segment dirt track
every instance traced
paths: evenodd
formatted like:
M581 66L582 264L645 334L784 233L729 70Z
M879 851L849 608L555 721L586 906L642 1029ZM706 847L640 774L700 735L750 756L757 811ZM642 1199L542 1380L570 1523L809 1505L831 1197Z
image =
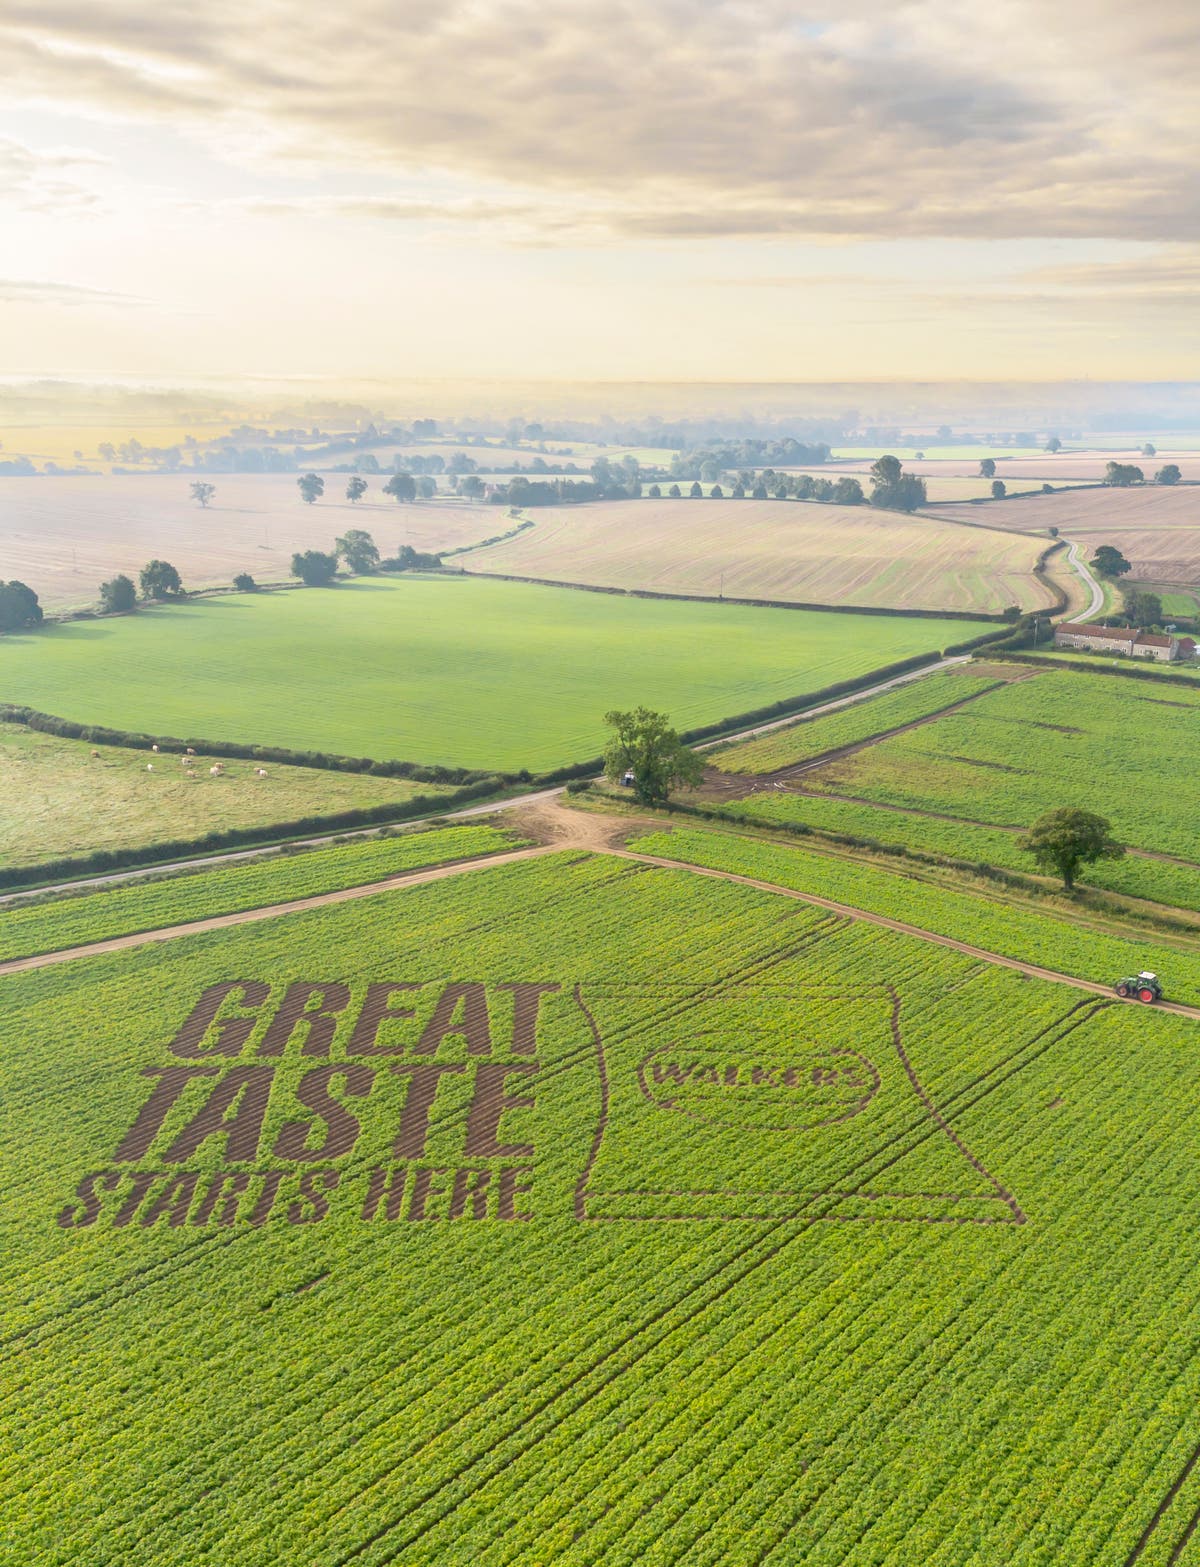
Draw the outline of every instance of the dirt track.
M724 880L818 907L852 920L861 921L950 948L974 959L1118 1001L1110 986L1069 976L1046 968L1024 963L922 928L821 897L738 874L637 853L620 846L632 830L662 824L567 809L553 799L528 806L517 818L517 825L529 835L544 839L534 846L403 874L378 882L275 905L233 913L8 962L0 964L0 975L27 971L210 930L227 928L349 901L389 890L422 884L572 848L611 855L646 865ZM1163 1001L1157 1009L1200 1020L1200 1008Z

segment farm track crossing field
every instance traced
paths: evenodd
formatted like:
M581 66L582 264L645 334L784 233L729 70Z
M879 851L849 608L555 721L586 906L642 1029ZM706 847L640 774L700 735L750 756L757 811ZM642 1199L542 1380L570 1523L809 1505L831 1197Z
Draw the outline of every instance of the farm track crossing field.
M198 756L191 770L182 766L180 756L68 740L12 724L0 725L0 795L6 803L0 814L0 866L17 866L104 849L119 850L137 846L198 838L209 832L294 821L322 813L410 801L417 796L428 796L433 810L444 787L327 770L269 764L259 779L254 761L222 759L223 774L212 776L209 759Z
M1079 543L1090 554L1103 544L1116 545L1131 563L1134 576L1156 582L1185 584L1200 581L1200 486L1166 487L1147 485L1125 489L1105 487L989 504L986 508L955 506L936 507L936 516L965 520L982 515L995 526L1033 532L1057 526L1061 535Z
M101 582L123 571L133 578L151 558L167 559L177 566L187 588L230 585L234 574L245 571L260 581L289 581L292 552L310 549L330 550L338 536L355 526L372 532L385 557L406 543L421 552L458 547L502 531L503 508L438 501L399 505L380 493L387 475L368 476L369 493L354 506L344 498L348 474L325 474L326 495L312 506L302 503L294 475L202 475L216 486L216 497L206 509L190 498L191 475L171 475L17 478L0 479L0 555L5 577L22 579L38 593L44 608L54 609L95 603Z
M470 571L677 593L830 604L996 613L1013 604L1035 609L1052 603L1052 593L1032 575L1043 544L988 529L945 526L928 518L804 502L645 499L565 508L538 508L529 514L536 526L511 540L456 558Z
M3 1213L11 1256L0 1289L9 1377L0 1399L22 1445L0 1468L15 1559L58 1567L219 1567L584 1563L898 1567L933 1561L1121 1566L1149 1527L1157 1563L1181 1540L1198 1497L1187 1473L1200 1386L1195 1108L1200 1081L1195 1022L1108 1003L746 888L568 853L326 910L0 980L0 1019L11 1041ZM316 976L329 1018L280 1033L286 986ZM261 988L226 995L221 1035L188 1016L198 998L237 975ZM146 1100L166 1080L179 1090L156 1128ZM420 1117L409 1112L415 1083L436 1087Z
M1011 683L937 719L804 774L804 789L946 814L985 824L1028 826L1046 810L1068 803L1109 817L1119 839L1138 847L1190 860L1196 858L1196 823L1200 806L1200 694L1181 687L1050 670L1030 680Z
M603 712L639 703L667 710L681 729L713 721L854 677L899 659L982 633L987 624L650 601L463 578L361 579L334 589L192 601L109 620L68 624L5 640L0 649L0 697L72 719L142 732L482 768L548 768L597 755L604 740Z

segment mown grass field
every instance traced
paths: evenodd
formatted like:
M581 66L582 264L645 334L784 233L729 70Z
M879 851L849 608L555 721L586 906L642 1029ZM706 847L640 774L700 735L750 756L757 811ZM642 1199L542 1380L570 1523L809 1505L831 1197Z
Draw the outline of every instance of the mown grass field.
M857 616L650 601L482 580L448 579L363 579L331 589L223 597L146 610L129 617L57 626L29 636L5 638L0 650L0 698L71 718L141 732L484 768L547 768L598 755L605 735L603 713L639 703L667 710L682 729L851 678L895 660L985 632L986 623Z
M1200 804L1200 748L1194 721L1200 710L1200 695L1183 688L1050 670L979 694L957 711L933 713L935 680L947 688L955 677L939 676L882 696L745 745L749 772L776 758L778 767L894 729L898 719L918 726L806 771L796 781L803 795L769 787L730 804L729 810L762 823L797 823L1031 873L1037 868L1018 848L1013 828L1026 828L1046 809L1077 806L1109 817L1119 840L1139 849L1180 858L1184 866L1129 855L1083 868L1081 882L1188 908L1200 907L1200 861L1194 824ZM739 746L720 753L719 766L737 772ZM918 693L925 694L929 721L923 723ZM777 749L760 756L757 747L773 740Z
M1196 1022L1111 1003L747 887L567 853L301 915L0 979L0 1024L10 1045L2 1206L8 1257L0 1294L10 1369L0 1399L21 1445L0 1462L13 1559L53 1567L265 1567L270 1564L721 1564L1069 1563L1121 1567L1148 1530L1146 1561L1162 1565L1185 1539L1200 1493L1189 1459L1200 1433L1196 1114L1200 1077ZM875 873L710 834L668 834L644 846L786 880L820 872L823 893L882 897ZM285 1037L285 987L312 979L330 1015ZM222 1032L187 1019L199 996L238 977L264 988L225 997ZM960 917L909 883L906 918ZM971 937L1006 940L1002 911L963 897L986 922Z
M986 529L948 525L930 519L812 503L684 498L539 509L529 514L536 525L510 541L456 557L468 570L684 594L770 599L806 603L997 613L1013 603L1031 609L1051 604L1053 596L1032 574L1044 542Z
M192 769L183 768L179 756L77 742L5 723L0 731L0 867L23 865L105 849L112 850L200 837L209 832L293 821L316 814L407 801L418 795L429 796L432 810L446 789L432 784L268 763L265 778L257 778L253 761L220 759L224 775L210 776L210 759L198 756Z

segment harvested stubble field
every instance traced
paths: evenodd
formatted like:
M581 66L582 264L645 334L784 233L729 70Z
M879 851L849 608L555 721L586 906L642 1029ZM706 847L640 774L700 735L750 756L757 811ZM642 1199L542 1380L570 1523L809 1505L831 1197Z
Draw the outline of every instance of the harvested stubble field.
M0 729L0 866L17 866L102 850L115 850L200 837L209 832L295 821L313 815L408 801L418 794L433 798L447 791L432 784L268 763L265 778L257 778L253 761L221 758L222 775L210 775L210 760L200 756L189 770L177 756L65 739L6 723Z
M1184 480L1200 481L1200 455L1193 449L1159 451L1154 458L1143 457L1138 448L1091 449L1053 452L981 448L964 452L949 448L936 451L930 447L921 461L903 451L887 448L902 458L906 469L928 477L944 476L976 479L981 458L992 458L996 463L996 476L1014 488L1027 488L1046 482L1056 485L1101 483L1108 461L1134 464L1142 469L1148 480L1166 463L1176 462ZM847 463L835 456L828 469L866 470L881 451L875 450L869 458Z
M14 1559L47 1567L222 1567L564 1563L898 1567L929 1561L1122 1567L1146 1532L1157 1565L1184 1539L1200 1490L1188 1460L1196 1442L1200 1167L1191 1155L1200 1066L1194 1021L1123 1007L748 888L602 858L560 855L288 918L0 979L0 1027L12 1042L3 1208L9 1255L0 1301L12 1372L0 1401L22 1444L0 1467ZM718 860L785 883L808 856L678 833L644 842L651 851ZM838 894L877 896L870 874L834 866ZM910 917L954 918L911 893ZM327 1015L294 1019L306 993Z
M0 644L0 698L79 721L139 732L490 769L545 769L598 756L606 735L602 715L611 708L643 703L669 711L681 729L714 721L829 685L990 629L988 623L863 616L660 601L449 576L440 578L358 579L331 589L197 599L116 618L59 625Z
M179 569L187 587L228 585L243 570L263 581L289 581L292 552L332 548L335 539L351 527L371 531L385 556L407 543L419 551L454 548L492 535L505 514L498 508L438 501L399 505L379 493L386 476L368 476L369 494L354 506L343 497L349 474L325 474L326 496L310 507L301 501L295 475L203 476L216 485L216 498L204 509L189 497L192 475L16 478L0 479L0 560L5 578L19 578L34 589L47 609L74 607L94 603L102 581L122 571L135 579L150 558L168 559Z
M1116 545L1130 561L1135 576L1153 581L1186 583L1200 580L1200 487L1145 487L1088 489L989 504L985 509L968 506L938 506L936 516L965 521L984 519L992 525L1028 532L1043 532L1052 526L1090 552L1104 544Z
M928 518L813 503L685 498L538 509L530 515L536 526L513 539L457 558L470 572L503 574L683 594L768 599L790 602L996 613L1016 602L1026 609L1049 606L1053 596L1032 574L1043 544L983 528L946 525Z

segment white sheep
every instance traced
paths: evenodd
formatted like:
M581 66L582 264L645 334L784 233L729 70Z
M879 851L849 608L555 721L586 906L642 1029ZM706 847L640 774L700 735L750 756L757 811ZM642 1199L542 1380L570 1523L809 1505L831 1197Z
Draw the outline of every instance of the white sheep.
M268 776L267 771L261 767L255 769L255 777L264 778Z
M146 769L149 773L154 771L154 764L151 763L146 765Z
M101 753L97 749L92 749L90 754L93 759L98 759Z
M211 776L221 776L223 773L223 768L219 765L213 765L209 770Z
M157 743L153 743L151 747L151 751L156 754L159 752L159 746Z
M189 756L195 756L196 754L194 748L188 747L186 749L186 754Z

